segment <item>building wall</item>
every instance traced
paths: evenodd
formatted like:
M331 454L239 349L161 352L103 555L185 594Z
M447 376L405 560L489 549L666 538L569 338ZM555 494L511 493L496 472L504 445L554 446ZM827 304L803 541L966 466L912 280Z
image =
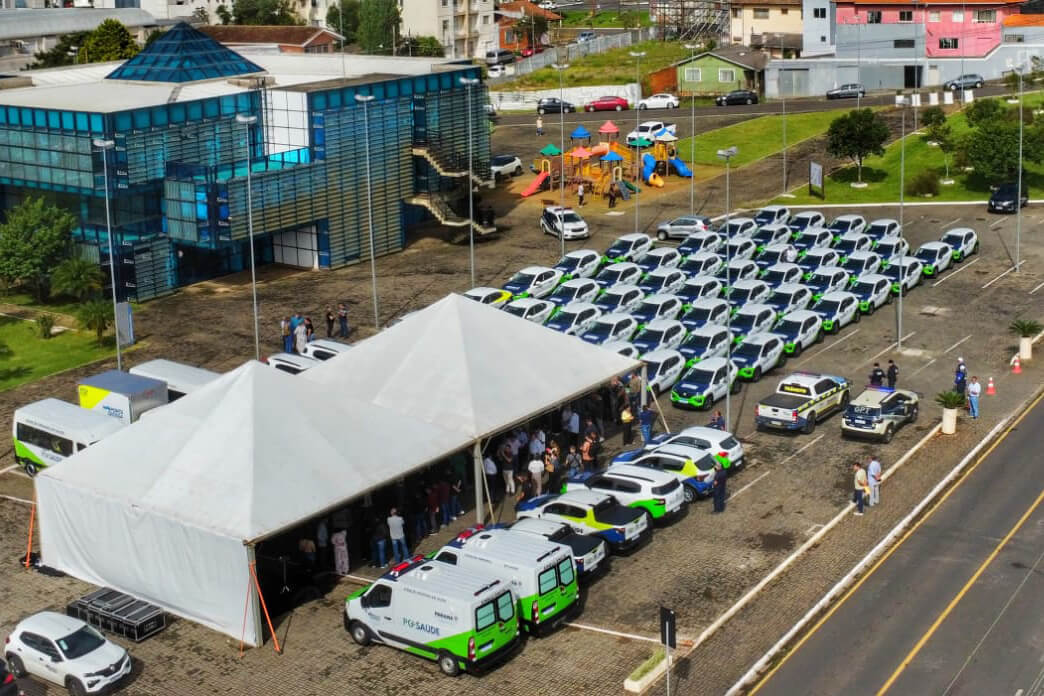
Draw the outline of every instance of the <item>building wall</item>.
M864 38L879 39L890 36L907 38L912 33L922 38L918 49L930 57L984 56L1000 44L1003 19L1019 9L1002 4L967 6L957 3L950 5L933 5L925 11L924 6L866 5L838 4L837 21L839 25L839 54L841 50L841 27L845 27L846 42L856 33L847 27L862 25ZM886 42L880 44L881 55L888 55L888 46ZM845 54L851 53L851 47L846 45Z
M803 24L802 31L803 37L802 56L811 56L832 53L834 49L835 38L834 33L836 18L835 3L829 0L802 0L802 10Z
M679 95L718 95L732 90L747 88L755 89L756 85L749 78L746 69L713 56L706 56L677 67ZM699 74L693 74L697 69Z
M751 34L769 34L784 33L799 34L803 31L802 8L797 3L791 6L766 5L760 6L756 4L746 5L733 4L731 8L731 42L750 46Z
M416 36L433 36L443 43L446 57L484 57L485 53L498 48L498 28L495 20L493 0L400 0L401 33Z

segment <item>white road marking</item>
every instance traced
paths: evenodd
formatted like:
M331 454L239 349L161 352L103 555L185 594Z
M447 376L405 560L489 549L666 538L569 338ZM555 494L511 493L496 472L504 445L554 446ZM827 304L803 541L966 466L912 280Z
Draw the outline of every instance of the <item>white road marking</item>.
M932 359L927 363L920 368L911 373L911 377L919 373L931 365L936 362L936 359Z
M655 643L660 643L659 637L651 637L621 632L583 624L568 622L564 625L574 628L596 632L634 640Z
M30 505L34 505L33 501L20 498L3 494L0 494L0 498L1 498L21 503Z
M781 462L781 465L785 464L795 457L797 456L810 447L815 444L824 437L825 437L825 433L824 433L814 439L786 458Z
M973 336L971 335L967 335L954 344L948 348L942 353L946 354L950 352L968 340Z
M823 527L823 524L817 523L812 525L803 533L807 536L813 533L817 530Z
M958 222L963 218L959 217L955 219L946 223L944 223L943 228L946 228Z
M937 286L946 280L981 260L981 257L973 260L965 264L960 268L948 274L934 283L932 284L932 288Z
M369 584L374 582L376 578L370 578L349 574L341 576L357 582L365 584Z
M993 229L1007 221L1005 219L1001 219L996 221L990 225L990 229Z
M982 286L981 285L981 289L985 289L1008 274L1015 270L1015 267L1013 266L1002 273ZM1026 261L1019 261L1019 268L1026 263Z
M834 347L835 347L844 341L859 333L861 329L856 329L850 333L809 356L805 360L797 364L802 365L808 362L813 358Z
M897 346L897 342L892 342L887 346L883 349L861 364L863 365L871 363L885 353ZM916 330L901 338L904 341L916 334Z
M1044 282L1042 282L1042 283L1038 285L1029 292L1030 295L1034 294L1043 287L1044 287Z
M736 497L743 492L747 490L756 483L771 473L771 470L767 470L759 476L745 485L735 492L729 495L730 500Z
M7 467L1 470L0 469L0 474L3 474L11 471L19 467L15 464Z

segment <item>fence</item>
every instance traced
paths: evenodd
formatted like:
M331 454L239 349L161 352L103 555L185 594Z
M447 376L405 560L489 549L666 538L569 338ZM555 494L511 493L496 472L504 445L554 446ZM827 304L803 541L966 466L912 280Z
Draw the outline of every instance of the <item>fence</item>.
M487 79L490 87L495 88L497 84L551 65L555 63L567 63L587 55L603 53L611 49L627 47L639 41L655 37L655 28L629 30L610 34L602 34L591 40L579 43L571 43L523 58L508 66L508 74L502 77Z

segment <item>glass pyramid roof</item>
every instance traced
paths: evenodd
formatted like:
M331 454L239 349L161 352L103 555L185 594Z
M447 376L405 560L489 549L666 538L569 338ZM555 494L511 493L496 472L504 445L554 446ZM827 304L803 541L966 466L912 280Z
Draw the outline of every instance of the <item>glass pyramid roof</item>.
M187 24L183 22L177 24L132 58L105 77L109 79L178 83L265 72L262 68Z

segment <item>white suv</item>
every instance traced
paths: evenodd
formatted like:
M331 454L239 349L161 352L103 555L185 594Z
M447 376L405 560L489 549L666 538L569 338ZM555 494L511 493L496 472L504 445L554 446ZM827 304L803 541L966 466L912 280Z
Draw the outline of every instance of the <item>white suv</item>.
M571 208L566 208L555 206L546 207L541 218L540 225L543 232L556 237L564 236L566 240L582 239L589 237L589 227L585 220Z

